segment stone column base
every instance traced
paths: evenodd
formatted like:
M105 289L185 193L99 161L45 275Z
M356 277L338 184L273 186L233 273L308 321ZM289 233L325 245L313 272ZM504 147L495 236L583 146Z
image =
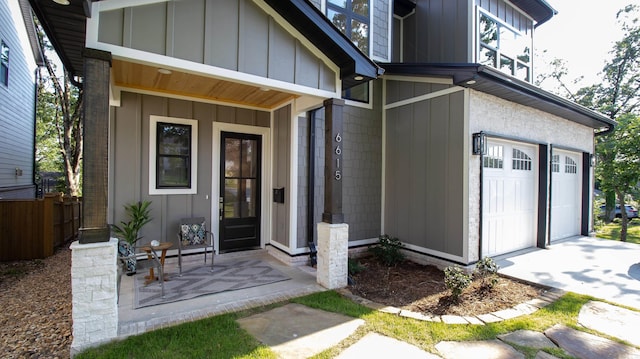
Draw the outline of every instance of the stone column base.
M118 329L117 256L117 239L112 239L108 242L104 242L85 244L81 244L77 241L71 244L72 256L71 278L72 286L72 295L73 341L71 347L71 356L84 349L116 338Z
M317 282L324 287L330 289L335 289L347 286L348 268L348 224L343 223L339 224L331 224L323 222L317 224L318 238Z

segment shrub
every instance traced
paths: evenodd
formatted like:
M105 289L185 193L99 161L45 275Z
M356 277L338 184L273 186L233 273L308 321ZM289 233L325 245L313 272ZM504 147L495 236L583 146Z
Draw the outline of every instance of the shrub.
M348 276L352 276L363 271L363 270L367 268L363 265L358 261L355 260L351 258L348 258Z
M491 257L485 257L476 263L474 274L475 277L481 279L483 288L492 288L497 283L499 279L497 274L499 267Z
M383 263L389 267L394 266L404 260L404 254L400 250L403 246L401 242L396 238L385 234L380 236L378 244L375 245L369 248L369 251L373 254L375 258Z
M451 290L452 296L454 300L458 300L459 296L463 291L466 288L471 284L472 278L471 274L467 274L466 272L459 267L453 266L449 266L444 269L445 280L445 284L448 289Z

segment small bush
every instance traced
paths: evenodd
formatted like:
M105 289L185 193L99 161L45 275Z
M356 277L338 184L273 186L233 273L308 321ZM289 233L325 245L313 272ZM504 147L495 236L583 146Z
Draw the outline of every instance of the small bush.
M463 291L466 288L471 284L472 278L471 274L467 274L466 272L459 267L453 266L449 266L444 269L445 280L445 284L448 289L451 290L452 296L454 300L458 300L459 296Z
M400 250L403 246L401 242L396 238L385 234L380 236L378 244L375 245L369 248L369 251L373 254L375 258L383 263L389 267L394 266L404 260L404 254Z
M367 268L358 261L351 258L348 258L348 272L349 276L352 276L356 274L361 272Z
M481 279L483 288L493 288L499 279L497 274L499 267L491 257L485 257L476 263L474 274L475 277Z

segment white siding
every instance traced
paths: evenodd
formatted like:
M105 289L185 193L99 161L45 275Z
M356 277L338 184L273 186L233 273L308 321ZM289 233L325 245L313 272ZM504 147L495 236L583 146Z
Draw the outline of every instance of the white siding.
M17 0L0 1L0 39L10 48L9 61L9 75L8 86L0 85L0 192L16 186L32 186L34 146L34 100L35 96L34 83L34 75L35 65L26 34L25 26L21 16ZM22 176L16 176L16 167L22 170ZM0 197L4 197L1 192Z

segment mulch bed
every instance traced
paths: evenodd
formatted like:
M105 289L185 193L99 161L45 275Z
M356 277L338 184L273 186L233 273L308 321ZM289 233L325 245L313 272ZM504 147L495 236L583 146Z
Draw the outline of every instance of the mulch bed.
M69 358L72 338L71 297L71 281L70 277L71 253L66 244L52 256L43 260L4 262L0 264L0 358Z
M444 272L433 265L422 265L409 261L405 261L395 266L387 267L381 264L372 257L365 257L357 260L365 269L351 277L355 282L349 289L355 294L375 302L425 314L440 315L456 315L467 316L484 314L508 308L538 297L545 288L500 276L499 280L492 289L484 289L480 280L474 280L470 287L466 288L457 301L453 300L450 292L444 284Z

